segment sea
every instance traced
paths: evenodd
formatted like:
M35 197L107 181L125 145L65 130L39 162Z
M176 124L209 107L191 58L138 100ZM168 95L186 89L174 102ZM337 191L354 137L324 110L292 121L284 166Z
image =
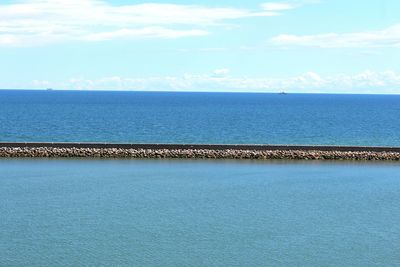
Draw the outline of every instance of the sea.
M247 144L280 144L382 146L400 146L400 96L390 95L350 95L304 94L208 93L115 92L85 91L40 91L0 90L0 141L45 142L103 142L126 143Z
M0 266L400 266L400 166L397 162L303 161L199 160L4 159L0 160ZM354 95L274 94L129 92L0 90L0 142L104 142L127 143L282 144L400 146L400 96L380 95Z
M400 266L400 169L397 163L284 162L159 160L62 160L2 159L0 166L0 266Z

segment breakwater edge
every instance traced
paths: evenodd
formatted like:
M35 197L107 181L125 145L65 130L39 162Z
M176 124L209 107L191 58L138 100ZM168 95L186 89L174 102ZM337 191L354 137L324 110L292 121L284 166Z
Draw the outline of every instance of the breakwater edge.
M151 159L241 159L264 160L324 160L379 161L400 161L400 147L357 147L335 146L296 146L274 145L190 145L168 144L119 144L97 143L0 143L0 157L5 158L114 158Z

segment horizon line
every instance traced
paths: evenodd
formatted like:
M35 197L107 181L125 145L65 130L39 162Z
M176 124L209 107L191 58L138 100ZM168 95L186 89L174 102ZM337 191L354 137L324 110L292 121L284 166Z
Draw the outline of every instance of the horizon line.
M278 91L198 91L194 90L190 91L176 90L177 91L167 90L134 90L126 89L128 90L114 89L58 89L52 88L42 89L44 88L36 89L32 88L24 89L0 88L0 91L42 91L49 92L53 91L64 92L118 92L155 93L213 93L217 94L220 93L243 94L249 93L250 94L279 94L284 93L288 95L299 94L322 95L388 95L399 96L400 92L398 93L367 93L345 92L294 92L282 90Z

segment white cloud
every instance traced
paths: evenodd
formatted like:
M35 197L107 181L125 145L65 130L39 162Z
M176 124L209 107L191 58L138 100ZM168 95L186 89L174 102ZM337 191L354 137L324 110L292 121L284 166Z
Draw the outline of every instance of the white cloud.
M281 35L274 37L269 41L273 44L283 46L300 46L326 48L367 48L390 47L400 47L400 23L380 31L360 32L338 34L340 33L332 33L312 35Z
M50 86L48 85L52 84L48 81L46 80L34 80L33 82L33 86L36 88L46 88Z
M135 29L122 29L111 32L105 32L89 34L82 39L89 41L99 41L110 40L118 38L121 39L144 38L175 38L193 36L203 36L208 34L208 32L204 30L196 30L198 29L190 30L177 30L169 29L161 27L145 27L147 28Z
M226 23L226 21L252 17L267 16L273 16L281 13L264 10L249 10L231 7L211 7L199 5L170 4L154 3L130 4L115 6L103 0L21 0L21 1L4 4L0 4L0 45L28 46L47 43L82 40L99 41L120 38L175 38L189 36L199 36L206 35L208 31L205 27L217 26Z
M318 0L287 0L289 1L277 2L267 2L262 4L261 7L266 11L272 11L270 12L276 11L280 11L289 10L301 7L307 4L315 4L321 2Z
M267 11L279 11L292 9L296 8L296 5L288 3L283 3L273 2L269 2L271 3L266 3L262 4L262 8Z
M294 93L298 92L309 93L391 93L400 94L400 73L392 71L375 72L368 70L357 74L349 75L341 74L326 76L320 75L314 72L310 72L296 76L284 78L276 78L268 77L260 78L238 77L228 76L228 71L218 71L219 75L215 73L199 75L186 74L180 77L176 76L140 78L107 77L99 79L94 79L74 78L63 84L57 84L46 81L43 82L35 81L34 88L43 88L38 85L45 85L45 87L50 87L64 89L107 90L126 90L155 91L189 91L258 92L274 92L285 91Z
M214 72L214 76L217 77L222 77L227 75L231 72L230 71L228 68L224 68L220 69L216 69Z

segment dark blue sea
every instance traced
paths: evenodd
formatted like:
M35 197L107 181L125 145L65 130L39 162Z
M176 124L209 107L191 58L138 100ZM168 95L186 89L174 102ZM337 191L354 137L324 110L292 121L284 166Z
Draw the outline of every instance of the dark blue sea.
M218 93L181 93L135 92L67 91L44 91L0 90L0 141L33 141L98 142L161 143L194 143L298 144L345 145L400 146L400 96L388 95L367 95L291 94L284 95L274 94Z

